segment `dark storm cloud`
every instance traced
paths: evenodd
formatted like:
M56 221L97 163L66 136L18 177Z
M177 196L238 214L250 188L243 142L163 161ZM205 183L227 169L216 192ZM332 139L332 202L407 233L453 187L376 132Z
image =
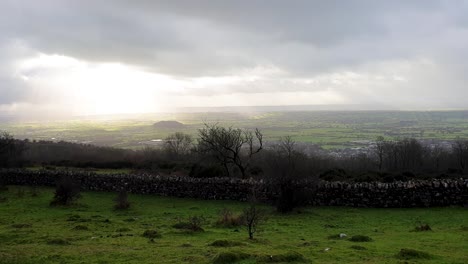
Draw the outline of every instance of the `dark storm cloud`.
M410 55L415 50L413 39L420 36L419 31L436 36L440 29L434 22L434 17L447 23L456 22L463 18L455 3L449 6L439 1L218 1L11 1L3 4L2 27L3 38L22 39L38 50L48 53L60 53L88 60L103 61L118 61L138 65L148 69L172 74L195 75L214 75L266 63L272 63L299 72L314 72L371 61ZM414 29L414 37L406 35L407 28Z

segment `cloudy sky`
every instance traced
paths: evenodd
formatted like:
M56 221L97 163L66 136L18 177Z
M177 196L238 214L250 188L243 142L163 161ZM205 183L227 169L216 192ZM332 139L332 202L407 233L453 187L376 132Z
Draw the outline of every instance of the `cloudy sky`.
M451 0L387 1L362 0L350 1L300 1L244 0L233 1L213 0L131 1L1 0L0 5L0 114L23 116L83 115L166 111L176 107L274 105L356 105L418 110L468 108L468 1Z

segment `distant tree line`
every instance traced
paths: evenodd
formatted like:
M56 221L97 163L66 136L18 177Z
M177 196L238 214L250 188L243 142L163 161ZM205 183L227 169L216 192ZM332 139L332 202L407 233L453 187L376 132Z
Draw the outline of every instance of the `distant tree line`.
M453 142L450 148L437 145L427 146L415 139L409 138L398 140L389 140L379 137L368 152L350 156L336 157L330 155L306 154L291 137L284 137L274 144L270 143L266 147L262 132L257 129L251 130L220 126L215 124L200 129L196 140L189 135L179 132L175 132L167 137L162 148L146 147L139 150L132 150L64 142L19 140L5 132L0 133L0 167L23 167L27 166L97 168L148 170L158 173L168 173L177 171L178 175L196 177L220 177L259 178L276 181L280 178L286 182L292 182L299 179L319 177L325 180L347 180L354 181L387 180L417 177L455 177L466 174L468 169L468 140L459 139Z

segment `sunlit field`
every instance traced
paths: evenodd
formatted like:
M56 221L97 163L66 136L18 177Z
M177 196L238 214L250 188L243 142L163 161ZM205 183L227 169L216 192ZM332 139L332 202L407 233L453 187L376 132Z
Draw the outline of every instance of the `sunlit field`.
M168 135L176 131L187 133L196 136L199 128L203 127L204 123L218 123L222 125L244 128L258 128L262 130L266 140L275 141L283 136L290 135L295 141L314 143L324 148L339 148L359 146L359 140L374 140L378 136L383 136L389 139L406 138L450 140L468 137L468 112L462 111L430 112L393 112L379 111L367 112L314 111L310 112L280 112L258 113L196 113L148 114L136 116L128 119L109 120L103 119L81 119L57 122L6 123L0 124L0 130L7 130L18 138L26 138L40 140L68 141L134 149L140 148L152 140L163 139ZM176 129L172 128L154 127L153 124L163 120L175 120L185 125Z

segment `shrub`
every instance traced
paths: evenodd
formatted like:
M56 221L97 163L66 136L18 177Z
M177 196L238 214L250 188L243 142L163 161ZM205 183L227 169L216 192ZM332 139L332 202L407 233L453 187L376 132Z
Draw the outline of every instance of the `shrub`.
M373 241L372 238L368 237L369 236L359 235L354 235L356 236L352 236L349 240L353 242L369 242Z
M351 249L358 250L366 250L368 249L362 246L356 245L354 245L350 247Z
M234 241L224 240L216 240L210 244L210 246L219 247L225 247L242 246L243 244L244 243Z
M54 239L51 239L47 241L47 244L52 245L70 245L70 242L64 239L58 238Z
M416 227L415 228L413 231L418 232L428 231L432 231L431 227L427 224L422 224Z
M246 226L248 232L249 238L249 239L253 239L254 235L257 231L258 227L265 222L266 222L267 218L266 219L266 214L263 209L257 208L257 206L253 204L243 210L242 219L243 225Z
M189 177L198 178L209 178L220 177L224 175L224 172L221 166L217 165L206 165L194 164L191 168L189 173Z
M80 192L80 187L78 183L73 181L70 177L63 177L63 178L59 180L56 187L55 194L53 199L50 203L51 206L55 206L60 205L66 206L71 204L79 198L81 197Z
M217 226L228 227L237 227L242 225L242 217L239 215L237 216L232 213L232 211L227 208L224 208L220 211L219 216L219 217L216 223Z
M428 253L422 251L411 249L401 249L399 253L397 255L398 258L407 259L429 259L433 257Z
M213 261L214 264L225 264L234 263L239 261L244 260L250 257L250 255L245 253L239 252L225 252L217 254Z
M31 224L23 223L19 223L17 224L13 224L12 227L15 228L31 228L32 226Z
M125 210L129 208L130 207L130 203L128 200L128 195L126 191L122 190L117 195L117 196L114 201L115 201L115 203L114 208L117 210Z
M202 224L206 221L204 217L202 216L193 216L189 217L187 222L183 222L179 220L180 221L172 226L177 229L182 229L194 232L202 232L205 230L202 228Z
M82 225L78 225L74 227L73 230L82 231L86 231L90 229L86 226Z
M159 238L161 237L161 234L156 230L146 230L142 235L142 236L150 239Z
M305 257L301 254L296 252L287 252L287 253L275 255L266 255L260 256L257 258L258 262L263 263L279 263L300 262L306 262L306 261Z

